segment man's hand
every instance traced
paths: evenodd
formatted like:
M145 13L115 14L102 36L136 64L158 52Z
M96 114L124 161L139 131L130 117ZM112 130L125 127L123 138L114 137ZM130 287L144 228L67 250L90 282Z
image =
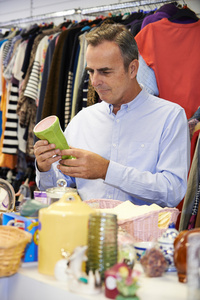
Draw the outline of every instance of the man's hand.
M74 148L69 148L71 149L63 150L61 151L61 155L72 155L76 159L72 159L60 160L58 167L60 171L66 175L79 178L90 179L96 179L100 178L105 179L109 162L110 161L104 158L99 155L92 152L80 149Z
M40 172L45 172L50 170L52 163L53 163L60 160L61 158L61 152L59 149L55 149L55 144L49 144L48 141L44 140L40 140L36 142L34 146L34 153L36 158L37 164L37 166Z

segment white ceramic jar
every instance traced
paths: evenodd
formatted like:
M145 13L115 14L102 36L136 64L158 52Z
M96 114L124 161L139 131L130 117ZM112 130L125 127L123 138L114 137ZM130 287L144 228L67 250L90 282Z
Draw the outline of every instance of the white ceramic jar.
M168 228L158 240L158 247L162 252L167 262L168 266L166 270L167 271L176 271L176 268L174 264L174 241L176 237L177 237L179 233L178 230L175 229L175 224L173 223L171 223Z

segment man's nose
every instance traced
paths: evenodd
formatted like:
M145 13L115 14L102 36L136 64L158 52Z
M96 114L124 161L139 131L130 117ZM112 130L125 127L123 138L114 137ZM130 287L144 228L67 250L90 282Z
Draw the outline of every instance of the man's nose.
M91 77L91 82L93 87L97 87L101 82L101 78L99 77L101 77L99 73L98 75L98 72L94 72Z

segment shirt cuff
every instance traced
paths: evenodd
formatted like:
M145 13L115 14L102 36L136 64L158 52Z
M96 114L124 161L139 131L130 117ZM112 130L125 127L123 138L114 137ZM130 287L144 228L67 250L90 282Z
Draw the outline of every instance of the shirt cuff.
M107 171L105 181L104 181L105 183L116 187L120 187L123 179L123 175L126 167L116 162L112 161L110 161Z
M51 166L51 169L49 171L45 172L40 172L37 167L37 164L36 166L36 180L37 186L39 189L40 190L47 190L45 189L54 187L54 182L55 172Z

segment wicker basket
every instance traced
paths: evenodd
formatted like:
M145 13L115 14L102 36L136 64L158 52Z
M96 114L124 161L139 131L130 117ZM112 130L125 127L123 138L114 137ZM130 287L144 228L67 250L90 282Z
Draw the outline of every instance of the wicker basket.
M158 239L163 233L163 232L167 230L168 226L172 222L176 224L177 218L180 213L178 209L174 208L163 208L163 209L150 212L143 215L124 220L118 220L118 225L129 233L133 236L136 242L143 241L154 241ZM85 201L89 205L94 208L100 209L107 208L113 208L118 205L122 203L122 202L118 200L102 199L93 199ZM159 218L160 213L170 213L169 221L166 228L159 228L158 224Z
M93 208L100 209L109 208L113 208L122 203L124 202L118 200L102 199L93 199L89 200L83 201Z
M15 274L20 266L22 256L23 256L26 245L30 242L32 238L31 234L25 231L15 227L11 226L4 225L0 225L0 277L9 276Z

